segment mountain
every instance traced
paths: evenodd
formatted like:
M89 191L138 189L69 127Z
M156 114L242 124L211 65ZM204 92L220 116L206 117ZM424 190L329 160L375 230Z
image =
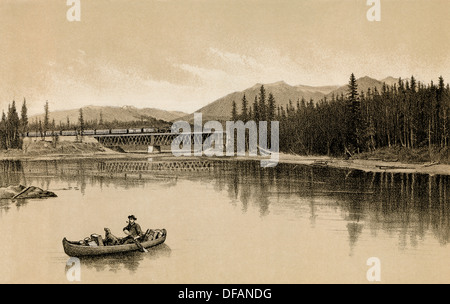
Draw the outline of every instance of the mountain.
M366 76L361 78L357 79L358 91L360 94L362 90L366 94L369 88L372 90L376 87L378 91L382 91L381 90L383 86L383 81L380 81ZM328 94L327 94L326 98L331 98L334 93L335 96L339 96L342 94L346 95L348 91L348 86L347 84L343 86L342 86Z
M392 85L397 84L397 86L399 82L399 78L395 78L390 76L391 77L388 77L379 81L383 82L381 83L386 83L386 85L390 86L394 86Z
M115 107L108 106L104 107L100 106L88 106L83 108L82 107L84 120L89 121L100 120L100 116L102 116L104 122L111 122L115 120L122 122L135 121L144 118L151 117L157 120L163 120L169 122L176 120L188 114L187 113L175 111L167 111L150 108L139 109L133 106ZM79 116L79 109L72 109L74 110L56 111L50 111L49 116L49 121L55 120L57 126L60 122L66 124L68 118L72 124L78 122ZM44 121L44 114L34 116L30 117L30 123L38 120Z
M276 106L283 106L284 108L291 99L295 106L297 100L304 98L307 102L311 99L317 101L324 97L327 94L338 88L337 86L330 86L316 87L299 85L297 86L292 86L282 81L270 84L264 84L267 98L270 92L275 96ZM243 91L231 93L219 99L196 111L196 113L203 113L203 121L210 120L215 120L224 121L230 119L234 100L236 102L238 113L241 113L242 103L242 99L245 93L249 106L253 105L255 97L259 94L262 84L259 83ZM193 113L180 119L191 122L193 121Z
M298 85L296 87L303 91L318 92L319 92L326 95L339 88L339 86L324 86L316 87L312 86Z
M290 99L296 105L297 100L304 98L307 102L312 99L317 102L325 97L331 99L332 95L339 96L342 94L346 95L348 90L348 85L338 86L320 86L316 87L312 86L300 85L292 86L282 81L270 84L263 84L266 90L266 94L272 93L276 101L276 106L281 106L286 107ZM245 94L250 107L253 103L256 95L257 97L262 84L257 84L243 91L232 93L221 98L196 111L196 113L203 113L203 121L210 120L216 120L223 121L230 120L232 111L233 101L236 101L238 113L241 113L242 102L242 98ZM391 76L380 81L367 76L357 79L358 91L363 91L366 93L369 88L372 89L376 87L380 92L384 82L389 85L399 81ZM193 122L193 114L180 118L183 120Z

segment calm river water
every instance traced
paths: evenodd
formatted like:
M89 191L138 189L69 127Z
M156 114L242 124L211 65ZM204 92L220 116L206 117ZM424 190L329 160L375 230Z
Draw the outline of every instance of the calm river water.
M410 174L366 173L360 171L282 164L274 168L260 168L259 162L243 161L197 161L170 163L154 158L142 161L106 160L25 161L0 161L0 185L33 185L55 192L59 197L39 200L0 200L0 282L41 283L69 283L66 277L66 264L69 258L63 251L61 239L80 240L93 233L103 234L103 227L109 227L115 235L122 236L128 215L134 214L143 228L167 228L168 234L166 242L144 254L137 252L119 256L81 259L81 283L357 283L367 283L368 259L376 256L381 262L381 283L420 283L435 282L450 283L450 224L449 177Z

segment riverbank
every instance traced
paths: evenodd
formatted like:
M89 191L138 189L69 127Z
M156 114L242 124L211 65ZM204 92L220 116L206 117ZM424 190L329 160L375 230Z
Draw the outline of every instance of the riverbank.
M322 156L313 157L284 154L280 154L280 163L285 163L306 165L315 166L338 168L342 169L359 170L367 172L378 172L401 173L413 173L435 175L450 175L450 165L437 163L406 163L395 160L369 159L351 159L347 160Z
M418 162L416 156L414 160L402 161L406 157L411 157L406 154L396 153L392 150L379 150L372 153L359 154L348 160L341 158L322 156L305 156L280 153L278 163L305 165L319 167L326 167L374 172L411 173L438 175L450 175L450 164L437 161L424 161ZM120 153L104 147L98 143L94 142L72 143L74 142L60 142L55 145L50 142L39 141L26 145L23 150L10 150L0 152L0 160L32 160L36 161L78 159L126 159L147 160L152 157L155 160L171 160L173 161L181 159L172 155L170 152L158 154L136 153ZM241 161L250 160L259 161L263 159L262 157L256 157L244 156L246 157L224 158L213 157L208 159L215 160L231 159ZM199 157L182 157L183 160L190 159L196 159ZM440 155L441 159L446 160Z
M116 156L120 157L121 153L108 149L95 142L60 142L56 144L48 141L35 141L33 142L24 143L22 150L14 149L4 151L0 151L0 160L44 160L57 159L76 158L109 157Z

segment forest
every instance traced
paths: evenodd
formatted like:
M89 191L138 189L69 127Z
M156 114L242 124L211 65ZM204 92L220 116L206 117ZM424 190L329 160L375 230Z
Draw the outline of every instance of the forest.
M15 101L8 105L7 115L3 110L0 125L0 150L17 149L21 149L22 145L22 141L21 134L27 129L28 125L28 121L26 101L24 98L24 100L20 117L17 110Z
M400 79L397 84L391 86L384 84L380 92L376 87L365 92L359 91L354 73L349 80L347 93L317 101L300 99L295 102L291 100L287 101L285 106L275 107L275 96L262 86L252 105L243 95L242 102L242 111L238 114L236 102L233 103L232 120L247 120L264 121L278 120L280 124L280 151L293 154L310 155L350 156L362 152L369 152L386 147L401 147L407 149L425 148L443 150L448 151L449 139L449 128L450 91L449 84L445 85L444 79L440 76L438 84L431 83L426 85L417 81L414 77L404 80Z

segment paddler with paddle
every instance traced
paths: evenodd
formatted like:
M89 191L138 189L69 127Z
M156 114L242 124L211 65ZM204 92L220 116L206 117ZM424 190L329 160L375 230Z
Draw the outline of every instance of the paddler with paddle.
M134 215L130 215L129 217L128 215L128 224L127 226L123 228L124 233L128 236L122 239L123 244L130 244L135 243L138 247L141 252L148 252L139 242L137 239L141 237L143 234L142 230L139 224L135 222L137 219Z

